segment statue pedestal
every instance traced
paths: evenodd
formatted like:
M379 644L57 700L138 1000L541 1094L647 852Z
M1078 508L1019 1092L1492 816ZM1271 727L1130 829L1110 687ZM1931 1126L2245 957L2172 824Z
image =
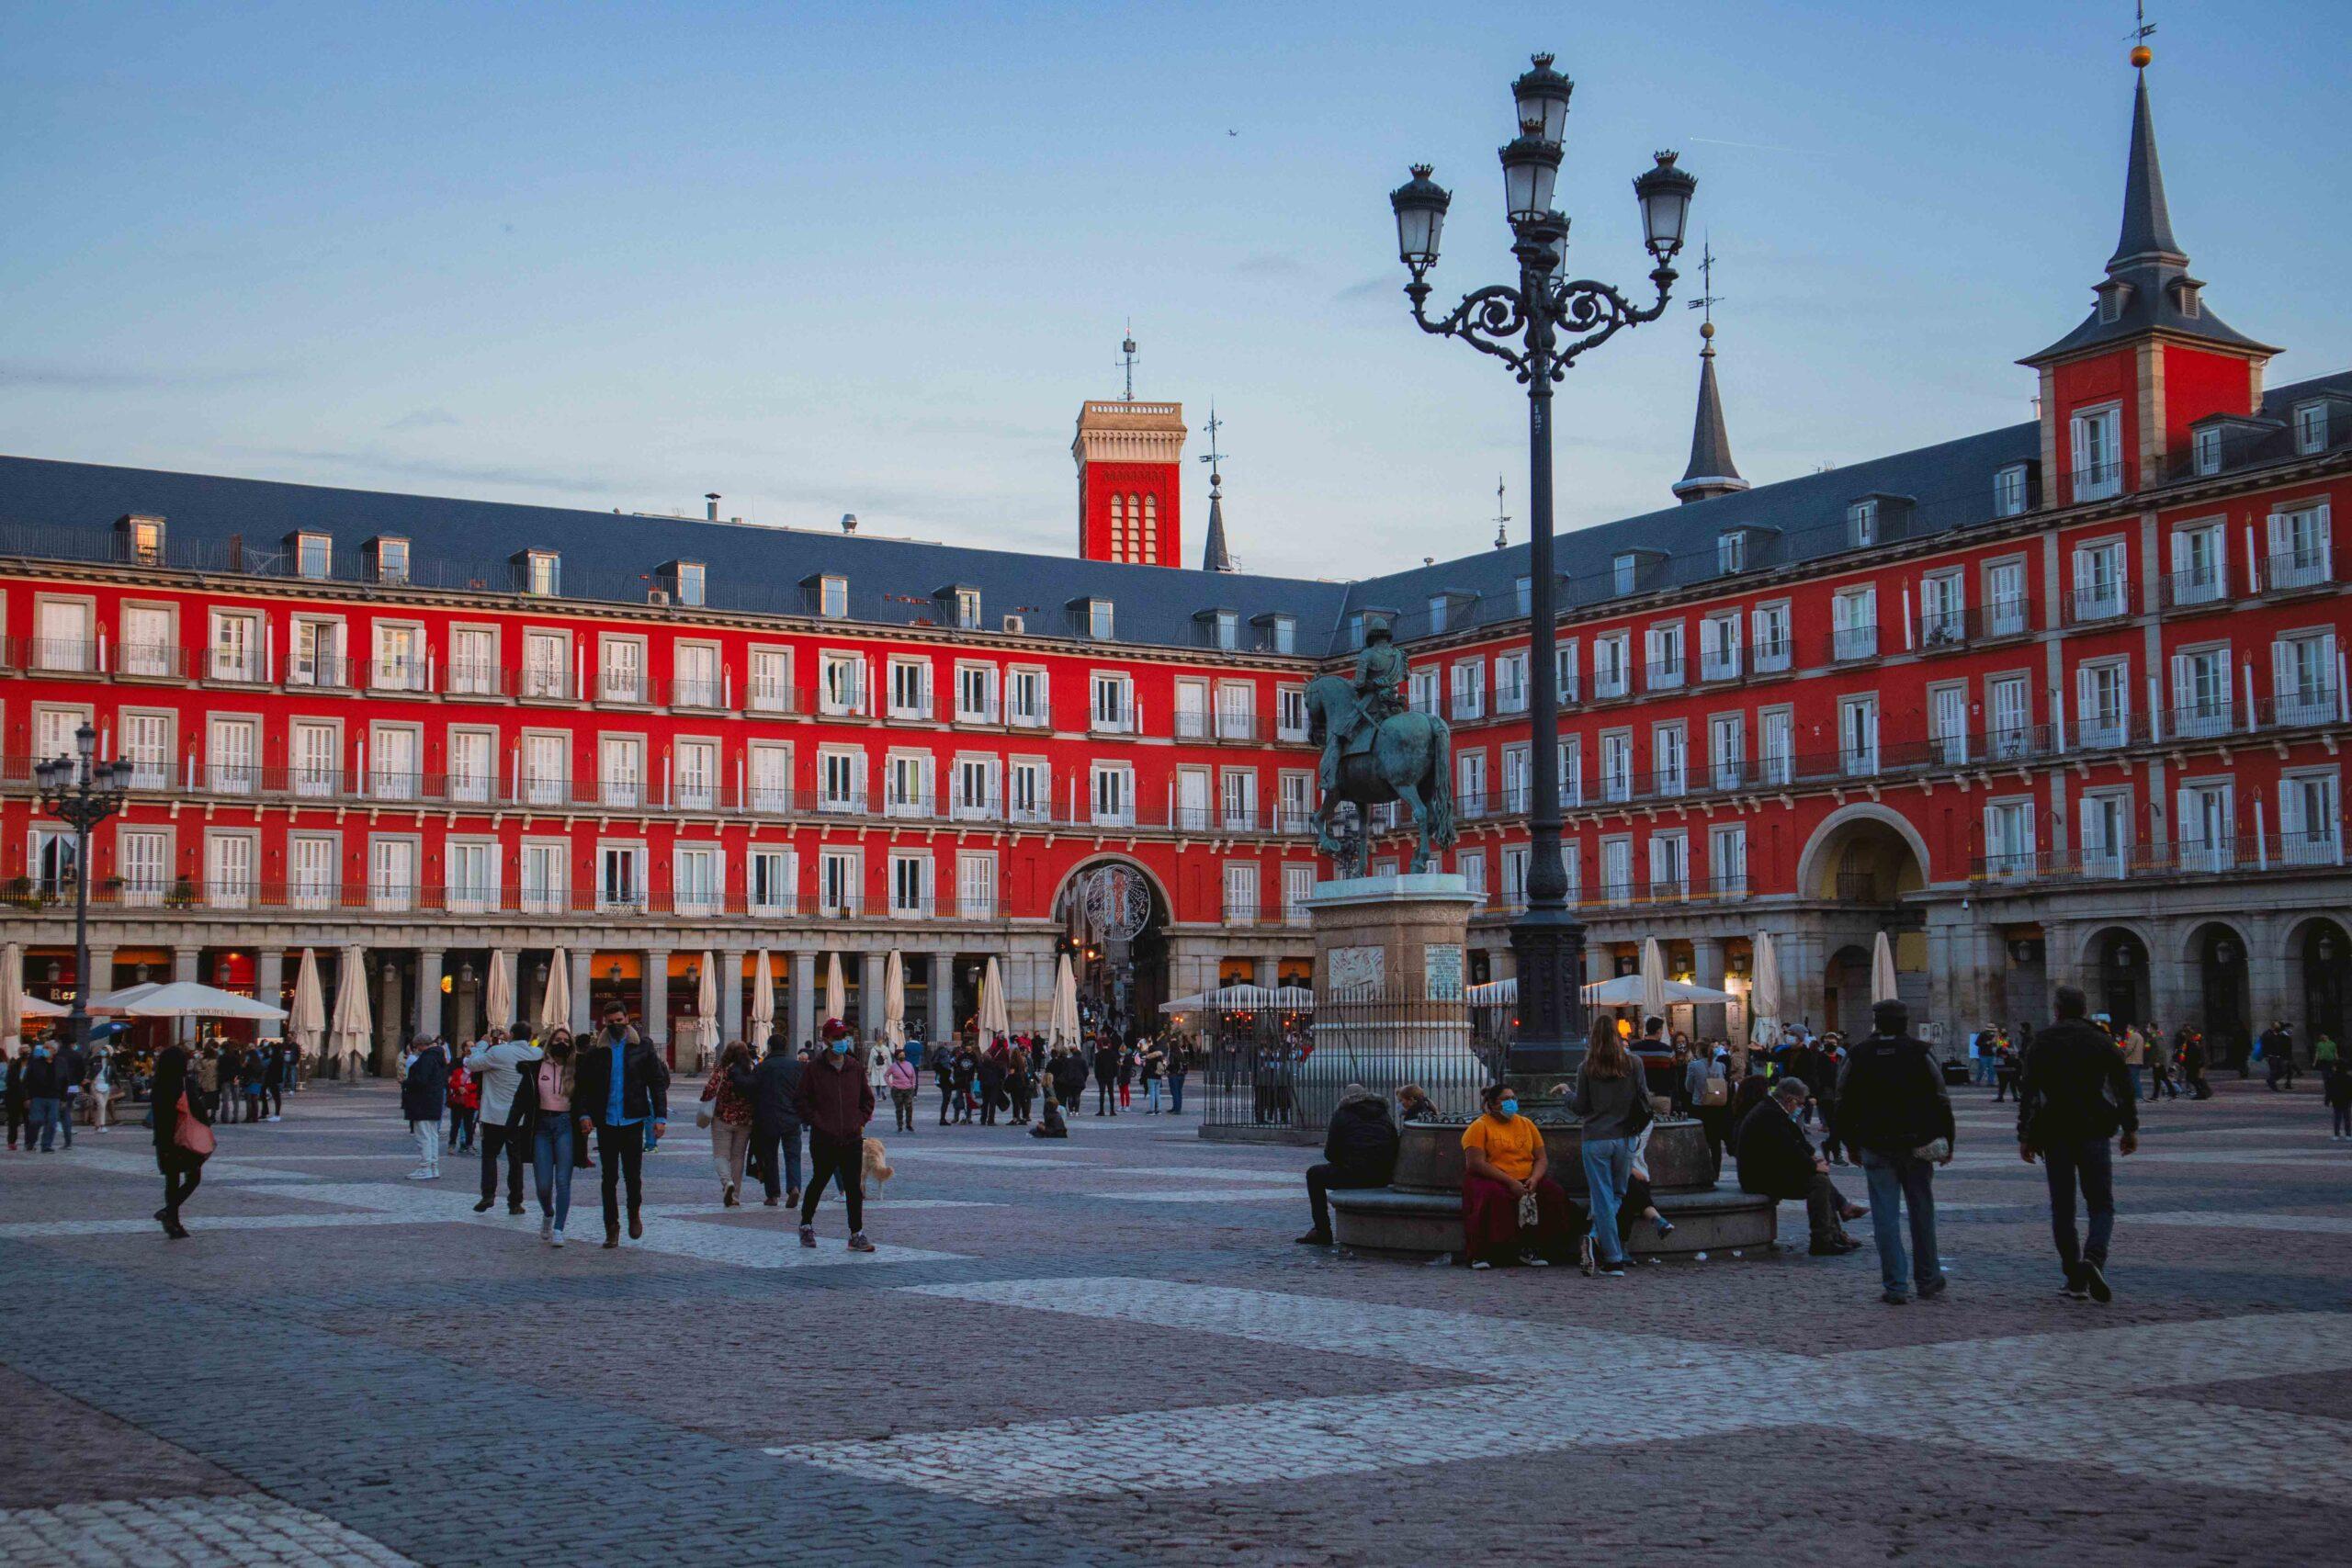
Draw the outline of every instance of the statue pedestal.
M1405 1082L1418 1083L1448 1114L1476 1115L1479 1091L1492 1076L1474 1050L1464 987L1464 937L1474 900L1463 877L1449 874L1409 874L1340 879L1319 883L1306 903L1316 947L1317 1000L1312 1052L1296 1075L1296 1113L1300 1126L1320 1129L1350 1081L1391 1097Z

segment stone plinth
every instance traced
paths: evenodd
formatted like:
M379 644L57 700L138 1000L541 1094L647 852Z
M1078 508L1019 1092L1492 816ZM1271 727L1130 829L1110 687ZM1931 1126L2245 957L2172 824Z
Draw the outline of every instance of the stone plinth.
M1466 923L1475 903L1464 878L1453 874L1425 873L1344 878L1318 883L1306 904L1314 935L1317 1002L1357 997L1405 997L1460 999L1463 988Z

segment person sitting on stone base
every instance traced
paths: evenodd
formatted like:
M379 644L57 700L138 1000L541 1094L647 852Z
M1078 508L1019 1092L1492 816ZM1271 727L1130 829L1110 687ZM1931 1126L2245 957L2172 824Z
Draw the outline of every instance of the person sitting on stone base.
M1769 1100L1755 1108L1739 1125L1736 1145L1741 1190L1782 1201L1805 1201L1810 1231L1810 1253L1815 1256L1838 1256L1857 1250L1862 1245L1844 1232L1840 1220L1861 1217L1868 1210L1847 1202L1829 1179L1827 1160L1816 1152L1796 1119L1813 1092L1804 1081L1790 1074L1774 1079Z
M1312 1229L1295 1239L1301 1245L1330 1246L1333 1242L1327 1195L1329 1190L1385 1188L1390 1184L1401 1143L1385 1099L1353 1082L1344 1088L1328 1125L1324 1162L1308 1168L1306 1178L1313 1221Z
M1465 1258L1473 1269L1487 1269L1498 1262L1544 1266L1568 1258L1586 1220L1583 1213L1547 1173L1547 1153L1541 1128L1520 1113L1515 1091L1503 1085L1492 1085L1481 1094L1486 1111L1461 1134L1465 1164L1462 1190ZM1532 1198L1532 1224L1525 1224L1527 1201Z

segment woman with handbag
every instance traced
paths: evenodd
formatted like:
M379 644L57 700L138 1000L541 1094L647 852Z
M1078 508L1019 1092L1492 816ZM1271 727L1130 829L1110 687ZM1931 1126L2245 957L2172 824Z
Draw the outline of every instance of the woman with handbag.
M1590 1213L1588 1246L1598 1253L1597 1271L1604 1277L1623 1277L1626 1255L1620 1241L1617 1215L1630 1182L1634 1141L1653 1120L1646 1083L1640 1065L1634 1061L1609 1019L1595 1018L1588 1051L1575 1084L1571 1108L1582 1123L1582 1159Z
M154 1214L169 1239L186 1239L189 1234L180 1222L181 1208L199 1185L202 1165L215 1148L209 1109L190 1071L190 1051L176 1042L157 1055L153 1081L153 1132L157 1164L164 1181L164 1203Z
M729 1042L706 1084L696 1113L696 1124L709 1128L716 1168L722 1183L722 1206L740 1206L740 1190L751 1139L754 1106L748 1089L753 1066L750 1047L741 1040Z

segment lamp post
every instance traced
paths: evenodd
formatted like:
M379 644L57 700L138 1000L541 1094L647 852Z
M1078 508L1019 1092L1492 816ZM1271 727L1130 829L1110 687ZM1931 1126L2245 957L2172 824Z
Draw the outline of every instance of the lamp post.
M1430 164L1414 164L1411 179L1390 195L1414 319L1425 332L1456 338L1505 362L1528 389L1531 479L1530 609L1532 760L1531 848L1525 910L1510 928L1520 991L1511 1067L1521 1072L1555 1071L1571 1066L1581 1055L1583 929L1566 904L1566 877L1561 853L1551 409L1553 385L1579 356L1629 326L1658 319L1668 303L1696 180L1666 151L1633 183L1653 268L1654 303L1638 307L1611 284L1559 276L1570 221L1551 206L1573 82L1553 69L1553 56L1539 53L1511 88L1520 134L1499 152L1520 283L1477 288L1447 314L1433 320L1424 310L1451 194L1432 182Z
M34 764L41 811L71 825L75 829L75 991L67 1026L68 1037L86 1057L89 1047L88 1001L92 987L87 931L88 842L91 829L123 807L133 768L128 759L99 765L96 760L96 730L86 722L76 728L76 755L63 755Z

